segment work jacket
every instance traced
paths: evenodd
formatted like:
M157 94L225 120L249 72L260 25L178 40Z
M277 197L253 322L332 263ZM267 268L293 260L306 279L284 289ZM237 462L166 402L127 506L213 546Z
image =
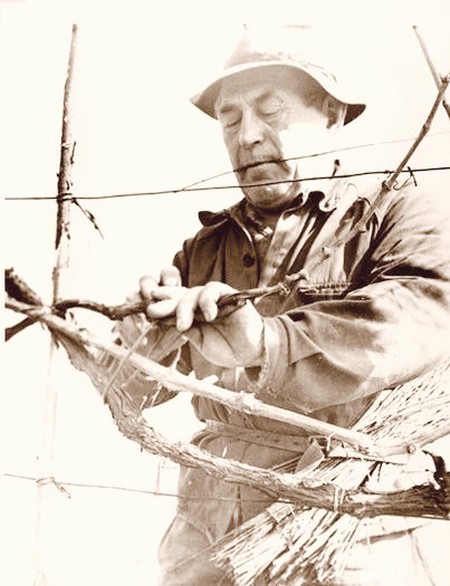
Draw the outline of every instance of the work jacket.
M372 205L380 192L381 179L358 183L341 178L332 180L323 188L312 187L299 194L292 207L281 214L264 258L259 258L247 220L245 200L221 212L199 214L204 227L193 238L186 241L174 260L182 275L183 285L191 287L213 281L224 282L239 290L274 285L289 275L303 273L290 292L283 291L255 301L255 306L264 318L266 363L262 369L225 369L210 363L187 343L179 367L186 372L193 370L198 378L216 374L221 385L230 390L255 392L264 402L344 427L352 426L380 392L424 373L448 356L450 334L450 229L441 203L412 182L386 192L349 242L344 238ZM293 426L238 411L206 398L194 396L193 404L197 417L207 425L192 441L214 454L265 468L276 467L292 458L298 436L298 454L305 451L304 432ZM213 541L224 534L230 527L258 513L268 505L267 494L247 487L224 482L197 469L181 469L179 512Z

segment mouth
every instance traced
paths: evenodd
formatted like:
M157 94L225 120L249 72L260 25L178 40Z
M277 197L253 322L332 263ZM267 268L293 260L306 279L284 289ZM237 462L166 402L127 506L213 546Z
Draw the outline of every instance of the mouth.
M241 166L240 166L238 171L241 173L245 173L250 170L259 167L261 167L269 165L279 165L283 162L277 159L264 159L262 160L258 160L245 163Z
M288 166L283 160L272 158L266 158L248 162L246 160L243 165L238 169L237 173L240 184L255 184L271 182L277 182L287 177L290 171Z

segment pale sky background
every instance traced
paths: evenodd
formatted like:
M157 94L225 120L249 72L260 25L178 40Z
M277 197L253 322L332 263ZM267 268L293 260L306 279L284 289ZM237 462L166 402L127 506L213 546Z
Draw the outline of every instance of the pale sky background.
M411 25L418 24L439 72L450 71L450 3L446 0L304 2L297 0L278 0L275 4L255 1L78 2L34 0L4 0L0 4L0 129L0 196L55 195L59 153L62 101L72 22L78 22L79 30L73 133L77 142L73 194L83 196L175 189L230 169L217 124L196 110L187 100L221 65L231 40L239 34L243 23L326 23L330 29L330 45L343 51L369 103L367 113L345 130L340 143L345 146L416 137L437 92ZM201 209L220 209L240 197L235 190L81 202L94 215L103 233L103 240L77 208L72 206L72 263L64 282L64 295L117 303L136 288L138 277L168 264L183 240L199 228L197 213ZM173 511L175 499L121 491L69 487L71 500L54 489L52 548L47 560L49 586L99 585L156 585L155 547ZM121 436L91 385L69 367L62 355L56 377L58 392L55 465L55 477L61 481L156 490L158 461ZM4 472L34 477L39 447L42 390L47 382L48 334L36 325L13 339L3 350L6 407ZM45 300L50 301L56 203L2 201L3 263L16 269ZM10 579L1 583L27 586L33 583L33 548L35 525L35 483L7 476L4 481L8 504L8 539L5 557ZM450 164L450 121L441 108L429 133L412 162L412 167ZM406 143L351 151L346 158L353 170L395 168L410 144ZM195 425L186 397L148 416L158 429L187 438ZM436 205L447 205L449 172L426 177L437 187ZM175 467L166 462L160 490L174 490ZM216 184L235 183L232 174L216 180ZM4 315L7 325L18 320L16 316ZM102 322L94 326L104 332L109 326Z

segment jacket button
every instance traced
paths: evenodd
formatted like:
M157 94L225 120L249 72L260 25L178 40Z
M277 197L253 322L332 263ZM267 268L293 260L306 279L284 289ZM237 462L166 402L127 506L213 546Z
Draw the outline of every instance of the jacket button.
M255 257L249 254L244 254L242 258L242 263L243 261L244 266L249 267L253 266L255 262Z

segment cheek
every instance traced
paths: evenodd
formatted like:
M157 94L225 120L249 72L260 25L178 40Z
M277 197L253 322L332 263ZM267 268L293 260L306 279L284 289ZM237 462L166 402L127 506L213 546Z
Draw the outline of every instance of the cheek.
M321 125L313 124L297 124L279 133L281 147L286 158L291 157L311 155L324 150L329 143L330 134L326 128Z
M228 134L223 133L223 140L230 159L232 163L237 162L238 158L238 154L239 150L238 141L231 136L227 135Z

